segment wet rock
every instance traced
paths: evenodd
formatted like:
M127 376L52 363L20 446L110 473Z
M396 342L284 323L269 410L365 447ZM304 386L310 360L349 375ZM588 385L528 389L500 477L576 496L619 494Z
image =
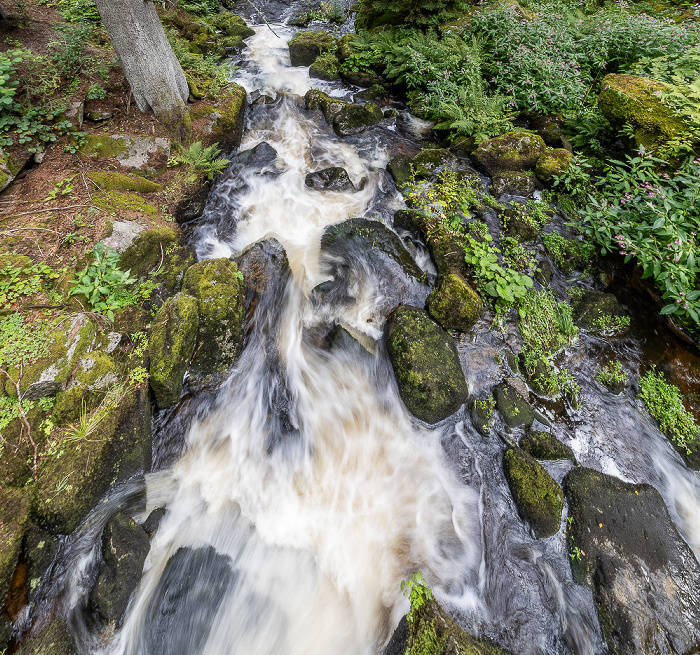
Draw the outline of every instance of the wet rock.
M250 171L263 172L267 169L273 168L278 155L277 151L266 142L262 142L254 147L237 153L231 159L231 163L239 168Z
M574 321L578 327L588 330L602 330L604 325L609 324L611 320L629 317L615 296L612 294L591 290L586 290L580 298L573 303L573 315Z
M104 561L98 574L97 581L90 595L90 601L95 610L103 620L117 627L120 623L130 597L140 582L145 560L150 548L150 543L145 531L128 516L120 512L111 519L104 529L102 540L102 554Z
M247 38L255 34L255 30L248 26L243 18L230 12L221 12L208 18L214 28L222 31L227 37L237 37L241 39Z
M397 230L404 230L417 239L422 233L420 228L421 220L418 212L411 210L399 210L395 212L393 219L393 227Z
M497 386L494 392L496 400L497 407L507 424L512 427L518 427L522 426L529 427L534 421L535 415L533 409L522 396L516 388L507 382L504 382Z
M547 260L543 260L545 261L540 262L534 276L535 280L544 287L547 287L550 283L552 279L553 273L553 269L551 264Z
M463 630L432 597L420 607L413 610L410 623L404 616L381 655L403 655L407 653L438 655L508 655L508 653L487 640L477 638Z
M312 78L328 81L334 81L340 79L339 70L339 62L336 56L330 53L326 53L316 58L309 68L309 76Z
M263 94L259 94L258 96L251 100L251 105L255 106L266 105L274 103L275 99L271 96Z
M165 508L162 507L152 510L141 526L142 528L149 538L153 536L157 530L166 512Z
M464 251L466 240L464 237L456 235L445 235L429 239L427 243L430 253L439 275L446 275L450 273L455 273L462 276L466 275L466 264L464 258ZM426 236L424 230L422 236Z
M232 568L230 558L217 552L212 546L205 548L180 548L168 561L144 614L144 625L138 636L138 644L136 651L154 655L158 653L196 653L201 652L222 601L234 586L238 575Z
M519 443L520 448L537 460L562 460L567 459L577 463L572 449L559 441L555 436L549 433L540 431L532 431L522 437Z
M450 329L465 332L472 328L478 319L483 305L480 297L461 275L454 273L449 273L438 278L437 285L427 299L427 309L431 316L445 329Z
M401 189L412 180L412 176L411 159L405 155L399 155L392 158L387 165L387 170L393 178L398 189Z
M499 197L504 194L520 196L528 196L534 192L539 186L535 175L527 171L503 171L493 175L490 187L491 192L494 196Z
M335 50L337 41L333 36L325 32L306 31L297 33L289 42L289 51L292 66L310 66L323 52L331 52Z
M490 176L506 171L518 171L531 169L545 150L545 144L540 136L527 132L514 131L483 142L472 154L472 159L480 169Z
M322 170L307 174L305 180L306 186L318 190L325 190L345 192L346 191L355 191L356 189L345 169L341 167L331 167Z
M530 127L536 131L542 138L547 146L553 148L562 148L567 140L563 132L564 120L560 115L539 115L535 114L530 116Z
M555 176L561 176L568 169L573 155L567 150L563 148L552 150L548 150L539 157L535 166L535 172L538 179L547 184L551 184L554 180Z
M495 402L493 398L490 394L488 397L475 399L470 409L470 418L473 426L483 437L488 435L494 414Z
M423 307L429 291L424 274L414 262L400 238L380 222L361 218L354 218L327 228L321 240L321 250L324 257L325 270L332 278L332 284L325 287L324 294L329 299L352 301L357 291L370 285L375 288L376 301L372 314L373 320L381 323L388 312L399 303L409 303Z
M634 145L637 150L641 145L648 149L653 149L670 140L679 138L688 130L688 126L679 115L663 103L662 96L672 90L667 84L650 78L624 74L609 74L604 77L601 84L601 90L598 100L598 106L603 114L614 126L631 125L634 129Z
M444 168L455 164L457 159L449 150L433 148L435 149L427 149L423 150L416 155L412 161L412 168L416 177L421 178L426 178L435 174Z
M235 263L223 258L202 261L187 269L183 283L183 292L195 297L198 303L199 323L197 338L198 350L190 369L195 387L202 385L206 386L214 382L214 377L225 374L233 364L242 346L245 314L243 277Z
M602 630L609 651L639 655L650 653L696 653L700 648L700 595L698 591L700 568L692 552L679 534L659 493L652 486L630 484L591 469L577 468L570 472L564 482L571 520L567 532L572 572L576 581L592 587Z
M28 600L30 605L34 604L36 593L44 577L49 570L59 549L60 544L58 538L35 525L31 525L26 532L23 545L23 556L27 563Z
M311 17L309 13L304 13L291 19L286 23L290 26L297 27L301 27L305 28L309 25L311 21Z
M242 137L247 103L247 97L245 89L236 83L229 82L223 94L214 109L215 115L211 130L223 152L240 146Z
M19 488L4 487L0 491L0 524L2 528L0 544L0 608L5 605L6 598L10 589L10 585L21 550L24 535L29 526L30 509L33 493L31 487ZM0 624L0 637L2 632L2 628Z
M133 242L121 255L119 265L124 270L130 270L136 277L143 277L153 270L157 268L164 259L164 253L171 246L177 243L178 237L175 231L166 227L161 227L140 233Z
M351 104L346 106L334 117L333 126L337 135L342 137L351 136L363 132L370 127L380 122L383 118L383 114L380 108L371 102L364 105Z
M548 537L556 533L559 529L563 507L564 495L563 491L549 474L544 467L525 451L515 447L508 447L504 453L503 464L504 472L520 516L529 523L538 538Z
M62 457L46 458L40 466L32 510L34 518L41 527L57 534L70 534L86 514L112 486L150 468L151 462L151 406L146 388L132 388L114 399L114 407L99 424L99 438L65 441Z
M455 344L452 338L430 318L426 312L418 308L404 305L396 308L387 321L385 336L389 355L402 399L408 410L418 418L430 424L436 423L455 413L467 400L468 389Z
M150 384L155 394L157 404L160 409L169 407L178 401L182 392L183 378L194 352L199 326L198 302L194 297L180 293L164 304L157 313L149 336Z
M540 233L542 228L527 212L525 206L518 203L513 203L513 205L505 210L501 214L501 221L507 235L516 239L520 242L526 242L534 240Z
M56 619L44 628L37 634L29 638L17 652L20 655L76 655L76 651L74 643L66 622L62 619Z
M305 95L305 106L307 110L313 110L320 109L322 112L327 123L332 124L335 118L339 115L341 111L350 104L345 101L336 99L316 89L311 89Z

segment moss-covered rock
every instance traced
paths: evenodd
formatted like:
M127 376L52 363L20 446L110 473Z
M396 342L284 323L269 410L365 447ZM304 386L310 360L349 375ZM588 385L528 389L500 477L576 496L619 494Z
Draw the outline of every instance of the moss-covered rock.
M542 229L542 225L527 211L526 206L518 203L514 203L509 207L501 212L500 218L506 234L522 243L534 240L540 233Z
M576 462L574 454L571 448L562 443L552 434L545 432L532 430L526 435L522 437L519 443L520 448L537 460L562 460L567 459Z
M512 427L531 426L534 421L535 416L532 408L518 390L511 384L507 382L503 382L496 387L494 391L497 407L503 418L508 425Z
M436 423L454 413L467 401L468 389L455 344L452 338L430 319L426 312L418 308L404 305L396 308L389 317L386 327L387 348L403 402L411 413L427 423Z
M143 277L156 268L164 258L164 254L178 239L176 232L170 228L160 227L155 229L142 232L121 255L119 265L124 270L131 270L132 274L138 277Z
M357 37L355 33L349 32L341 37L338 41L336 54L340 62L345 62L355 51L355 46L354 44Z
M225 94L216 106L217 116L212 127L212 131L218 138L219 143L223 150L240 146L243 133L247 96L245 89L240 85L233 83L229 83Z
M142 213L154 218L158 213L158 208L154 205L149 203L139 196L132 193L128 193L115 191L108 191L97 194L93 197L94 204L104 210L117 214L123 211Z
M386 79L374 72L347 70L341 70L340 75L344 81L363 88L373 90L367 99L375 99L385 94ZM354 99L361 99L364 95L356 94Z
M144 563L150 548L149 538L143 528L138 525L126 514L119 512L106 524L102 537L102 550L103 562L99 571L96 583L90 595L90 603L99 616L114 627L119 625L131 595L141 579Z
M487 436L491 426L494 415L495 406L495 402L491 394L490 396L475 399L470 408L470 417L473 427L483 436Z
M333 126L336 133L341 137L354 135L362 132L381 121L383 117L383 113L379 107L371 102L364 105L359 105L353 104L343 107L333 120Z
M32 524L28 528L22 545L22 559L27 562L26 588L28 603L31 607L35 604L41 582L49 572L55 557L60 547L59 539L53 535Z
M289 51L292 66L310 66L316 59L321 54L335 51L337 47L337 39L326 32L304 31L296 34L289 42Z
M564 483L569 509L567 536L572 571L575 581L591 586L604 638L609 652L642 655L649 653L695 653L700 647L700 597L697 592L697 581L700 577L700 566L691 550L679 534L659 493L648 484L630 484L591 469L577 467L569 473Z
M536 177L546 184L550 184L555 176L560 176L568 169L573 155L567 150L563 148L549 150L542 154L538 159L535 166Z
M162 191L162 186L142 177L131 175L125 175L112 171L103 170L101 171L93 171L89 174L89 178L97 185L100 190L107 191L133 191L141 193L152 193Z
M466 238L462 236L449 234L435 236L427 240L428 247L439 276L455 273L463 277L465 276L467 267L464 258L464 250L466 243ZM423 229L423 237L428 236Z
M100 422L97 430L86 438L65 440L60 445L59 452L45 459L40 466L32 512L37 523L46 530L62 534L68 534L73 531L83 517L113 485L149 468L151 463L151 408L146 389L131 389L125 390L123 395L116 396L111 408Z
M212 259L197 263L187 270L183 283L183 292L196 298L199 317L199 326L197 341L200 346L191 368L193 376L204 381L212 375L225 374L233 364L242 346L245 314L244 307L244 291L243 276L239 272L236 264L226 259Z
M173 405L181 396L183 378L193 354L199 327L198 302L194 297L183 294L178 294L163 305L156 315L149 339L150 382L155 394L158 406L162 409Z
M316 58L309 68L309 73L310 77L327 81L333 81L339 79L339 67L340 63L335 55L331 53L326 53Z
M572 303L574 321L578 327L592 331L605 332L608 327L618 324L620 328L617 333L626 331L629 324L629 315L623 308L614 295L593 290L586 290L580 297Z
M535 130L542 138L547 146L556 149L564 147L564 144L568 142L564 133L564 119L562 116L553 114L547 115L533 114L528 116L530 128Z
M411 182L413 174L411 166L411 159L405 155L397 155L390 160L387 165L387 170L393 178L398 189L402 189L406 185Z
M504 471L520 516L530 524L537 538L548 537L556 533L559 529L563 507L564 495L563 491L540 463L527 453L519 448L509 446L504 453L503 465Z
M492 176L503 171L519 171L533 168L538 159L545 152L545 144L540 136L527 132L514 131L483 142L472 154L472 158L476 165L488 175Z
M334 120L340 113L343 109L349 105L346 101L335 99L328 95L317 89L311 89L305 95L305 106L307 110L313 110L320 109L322 112L327 123L332 124Z
M255 34L255 30L249 27L242 18L230 12L225 11L215 15L209 19L213 27L224 32L228 37L239 37L243 39L247 38Z
M667 141L681 136L689 127L671 109L663 104L661 98L662 94L670 91L670 87L664 83L650 78L624 74L610 74L603 77L598 103L600 110L611 123L618 126L628 123L635 129L635 146L653 149Z
M412 168L416 177L421 178L427 178L438 172L443 168L456 162L456 158L449 150L436 148L422 150L416 155L412 161Z
M79 149L81 153L94 157L116 159L123 167L145 170L153 173L165 169L170 153L170 144L167 139L160 137L137 136L124 134L120 135L92 135L88 134L85 138Z
M483 305L480 297L461 275L454 273L449 273L438 278L437 285L427 299L427 309L431 316L444 328L466 332L476 323Z
M103 391L119 380L115 363L111 356L101 350L97 350L89 353L79 360L78 365L75 370L73 379L70 384L70 387L78 386L91 391Z
M537 179L534 174L528 171L503 171L493 175L490 186L491 193L497 197L506 194L526 197L533 193L538 187Z
M74 643L66 622L62 619L57 619L50 623L37 634L29 638L22 646L18 652L17 650L18 655L75 655L76 651Z
M50 417L52 422L58 426L62 426L70 424L79 419L82 413L89 413L98 406L104 395L101 391L91 391L80 385L78 385L64 391L61 391L56 394L56 400Z
M10 583L21 551L22 541L29 524L30 510L33 493L33 488L30 486L18 489L7 488L0 488L0 605L4 605L10 587Z

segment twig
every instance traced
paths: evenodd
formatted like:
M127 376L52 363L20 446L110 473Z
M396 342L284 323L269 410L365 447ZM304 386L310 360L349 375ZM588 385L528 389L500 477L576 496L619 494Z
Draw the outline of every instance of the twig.
M156 275L160 270L161 268L163 263L164 255L162 244L163 243L159 243L161 252L161 258L159 266L155 273Z
M90 200L92 203L92 196L89 188L86 181L85 176L83 171L81 169L81 176L83 181Z
M47 231L55 233L60 235L60 232L48 228L34 227L26 227L22 228L16 228L8 230L4 230L0 232L0 234L9 234L14 232L27 230L32 231Z
M1 217L5 220L22 216L27 215L60 211L65 211L71 209L78 208L91 207L94 205L90 205L80 204L82 205L77 205L65 207L60 207L49 209L37 210Z
M272 28L271 26L262 13L251 1L252 0L247 0L247 1L259 15L270 30L277 38L281 38Z

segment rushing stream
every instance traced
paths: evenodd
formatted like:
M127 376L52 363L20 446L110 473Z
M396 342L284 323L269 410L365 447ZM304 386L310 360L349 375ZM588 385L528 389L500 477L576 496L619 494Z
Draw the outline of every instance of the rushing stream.
M404 204L383 168L396 151L416 152L421 124L403 113L360 136L342 140L299 99L312 85L306 68L290 68L286 42L294 32L283 25L258 26L234 78L248 90L274 96L274 103L251 106L241 152L267 142L277 153L261 167L231 167L213 189L204 215L191 236L200 258L229 256L262 238L276 238L286 251L291 271L249 316L245 348L229 378L214 398L191 398L169 413L155 438L168 436L172 457L162 456L160 469L146 476L146 506L132 512L141 521L155 508L166 507L122 627L106 641L92 633L83 615L85 589L94 571L99 529L137 486L122 491L95 512L85 528L64 543L66 591L60 601L82 652L134 655L380 654L408 605L400 584L418 570L464 627L520 654L569 652L581 655L605 653L591 591L572 582L563 530L549 539L536 539L518 516L502 472L502 441L479 436L463 411L432 429L420 424L403 407L382 341L386 289L370 268L348 255L346 271L354 302L315 304L312 291L335 270L321 253L320 242L325 227L355 215L387 219ZM595 382L593 364L606 348L604 340L585 337L566 362L581 387L581 409L552 424L554 433L573 449L580 463L633 482L649 482L660 491L680 532L696 554L700 556L700 485L629 391L614 397ZM494 331L483 320L472 335L462 335L458 347L471 392L477 394L502 380L503 371L493 360L516 335ZM313 191L304 184L306 173L342 165L360 191ZM639 341L631 337L616 345L631 371L638 374L644 354ZM356 338L329 346L318 335L339 324ZM554 478L561 482L571 462L546 463ZM413 253L420 267L434 273L420 246ZM348 97L340 84L320 83L329 94Z

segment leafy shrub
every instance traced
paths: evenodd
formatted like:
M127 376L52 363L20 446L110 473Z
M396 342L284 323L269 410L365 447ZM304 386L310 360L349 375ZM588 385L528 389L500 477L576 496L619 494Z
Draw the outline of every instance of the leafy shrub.
M422 28L437 27L467 8L468 3L462 0L360 0L356 8L360 25L370 27L382 25L404 25Z
M101 22L101 18L93 0L58 0L57 7L60 14L68 21L74 23L99 25Z
M550 356L572 342L578 334L578 330L573 322L571 307L566 303L558 302L551 292L546 290L541 291L529 290L524 296L518 307L519 320L518 325L525 345L529 351L545 357Z
M658 170L664 162L643 151L639 156L629 158L624 162L612 161L606 174L590 192L580 194L582 200L580 208L581 232L600 245L602 254L615 250L625 257L626 262L633 259L643 268L643 277L653 277L666 303L661 312L692 320L696 324L700 324L700 290L698 284L699 269L696 254L700 240L700 159L689 159L674 176Z
M205 16L219 13L221 9L221 4L220 0L177 0L180 7L189 12L199 16Z
M700 445L700 426L696 425L693 415L684 408L682 392L674 385L670 384L664 380L663 374L657 373L653 368L639 379L639 398L643 401L652 417L659 423L659 429L669 436L673 442L690 454Z
M18 82L11 79L13 74L16 70L16 65L22 61L21 51L17 50L12 50L4 53L0 53L0 108L6 109L13 104Z
M635 75L646 76L670 84L676 84L680 82L691 82L700 75L700 44L690 47L683 52L672 55L666 54L656 57L646 57L642 58L630 67L630 72Z

